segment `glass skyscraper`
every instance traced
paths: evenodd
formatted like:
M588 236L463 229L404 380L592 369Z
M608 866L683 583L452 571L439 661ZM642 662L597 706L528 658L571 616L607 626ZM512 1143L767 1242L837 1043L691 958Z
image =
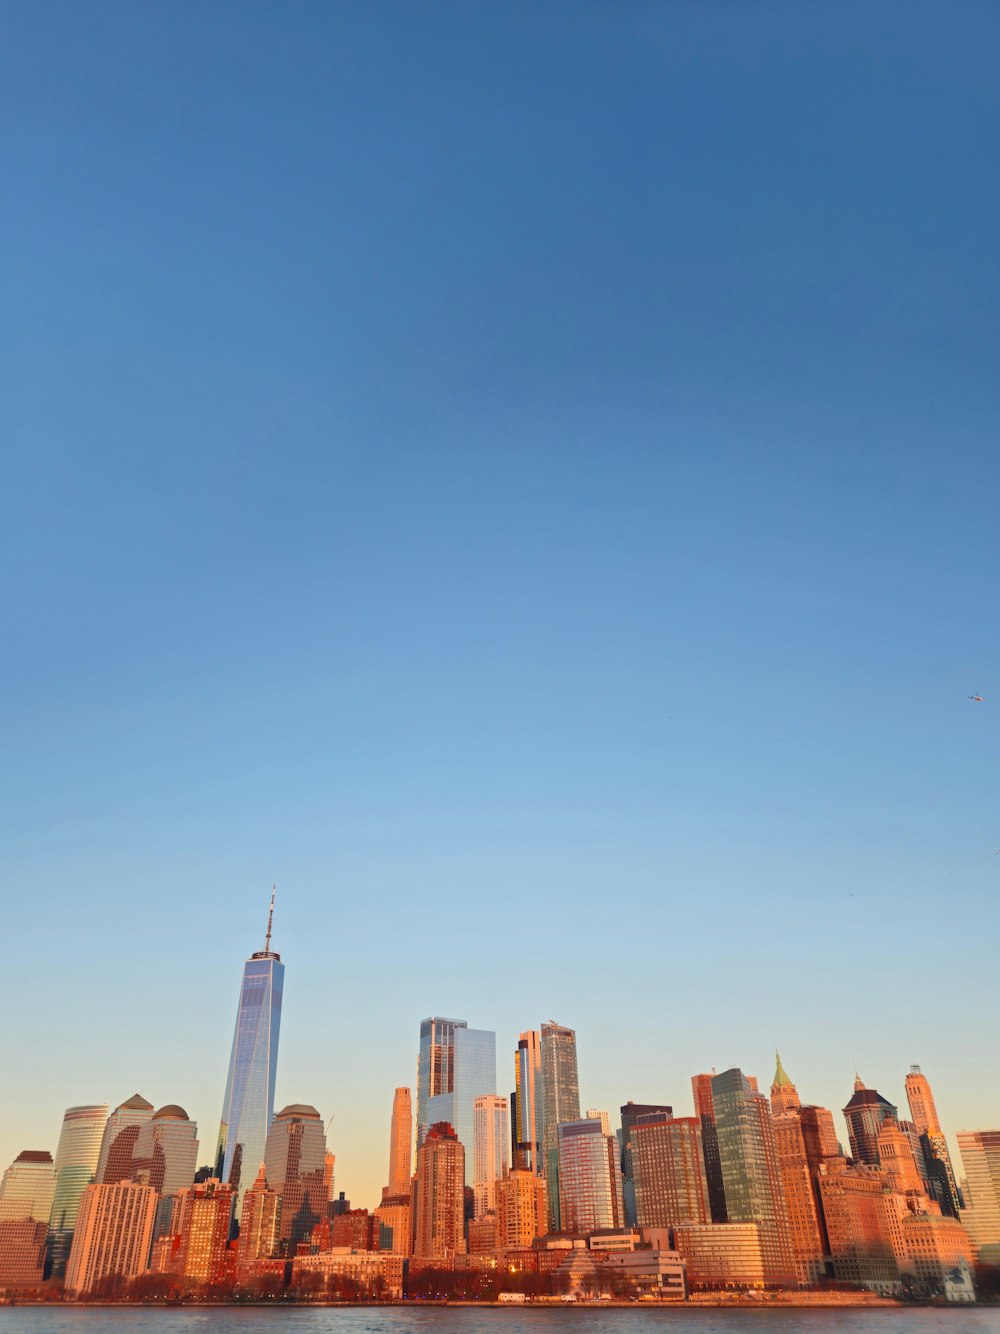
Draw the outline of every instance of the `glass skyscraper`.
M65 1113L54 1164L55 1188L49 1223L49 1267L54 1277L62 1277L70 1251L80 1202L84 1190L92 1180L98 1163L104 1130L109 1110L107 1104L70 1107Z
M472 1185L474 1130L474 1104L477 1097L496 1093L496 1041L495 1032L469 1029L467 1022L433 1017L421 1022L418 1064L417 1111L417 1143L418 1149L430 1126L439 1122L447 1122L452 1126L465 1150L466 1185Z
M543 1102L543 1164L548 1193L550 1231L560 1231L559 1162L558 1125L580 1119L579 1087L575 1031L550 1021L541 1027L541 1071Z
M251 955L245 964L220 1127L216 1160L216 1176L235 1190L237 1214L242 1200L241 1181L247 1188L252 1183L264 1158L266 1140L273 1119L276 1071L283 988L284 968L279 955L270 948L274 898L273 893L264 949Z

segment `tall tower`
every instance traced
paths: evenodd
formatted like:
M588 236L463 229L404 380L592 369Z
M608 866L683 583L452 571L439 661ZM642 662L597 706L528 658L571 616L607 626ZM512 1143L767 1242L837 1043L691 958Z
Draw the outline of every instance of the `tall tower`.
M549 1206L549 1226L552 1231L560 1231L559 1150L558 1125L580 1119L579 1085L575 1031L551 1021L541 1027L541 1066L543 1097L543 1165L547 1186Z
M957 1138L962 1162L965 1171L967 1196L960 1220L966 1228L978 1257L985 1260L992 1260L1000 1254L1000 1130L958 1132Z
M820 1203L802 1121L804 1111L796 1088L782 1065L780 1055L776 1052L776 1068L771 1087L771 1105L775 1144L797 1275L800 1282L809 1285L823 1277L826 1240L824 1236Z
M152 1116L153 1106L139 1094L135 1094L113 1110L108 1118L104 1132L95 1177L97 1183L115 1184L119 1181L131 1179L133 1149L140 1128Z
M866 1087L860 1077L856 1075L853 1094L843 1111L848 1126L851 1154L856 1163L864 1163L870 1166L879 1166L878 1145L878 1133L882 1122L888 1119L898 1120L898 1110L875 1090Z
M440 1122L430 1125L417 1152L417 1195L414 1252L417 1256L442 1258L466 1253L464 1227L465 1151L451 1125Z
M765 1284L796 1288L797 1279L770 1108L767 1100L737 1068L713 1077L712 1092L728 1218L729 1223L753 1222L758 1225Z
M673 1118L668 1109L666 1113L654 1111L639 1115L630 1127L630 1165L633 1176L635 1217L632 1222L641 1227L675 1227L682 1224L710 1222L710 1215L707 1180L704 1167L700 1117Z
M508 1154L510 1134L507 1098L492 1094L476 1098L474 1105L474 1165L473 1169L474 1215L477 1219L496 1209L496 1184L509 1168Z
M395 1090L393 1102L390 1134L389 1181L385 1194L390 1197L409 1196L411 1187L413 1120L410 1088L400 1087Z
M912 1065L905 1081L906 1091L912 1120L919 1136L931 1189L943 1212L958 1217L959 1194L947 1142L939 1121L929 1081L918 1065Z
M265 1175L269 1187L281 1196L279 1240L283 1253L294 1257L298 1245L307 1240L314 1227L327 1215L328 1191L325 1176L326 1141L323 1123L318 1111L310 1105L292 1104L281 1110L275 1118L267 1137L264 1157Z
M588 1117L558 1124L560 1208L561 1227L569 1233L587 1233L602 1229L622 1228L624 1218L619 1151L615 1137L607 1133L599 1117Z
M520 1034L518 1046L515 1052L515 1095L511 1110L514 1148L515 1168L528 1170L536 1174L540 1171L543 1114L542 1097L540 1033L534 1029Z
M92 1292L103 1280L110 1285L124 1283L145 1271L149 1257L156 1203L156 1193L151 1187L128 1181L121 1181L115 1184L93 1184L86 1187L81 1197L77 1226L66 1272L66 1290L73 1295Z
M471 1185L474 1129L474 1102L477 1097L496 1093L496 1034L490 1031L470 1029L466 1021L433 1017L421 1022L418 1064L417 1111L416 1137L418 1150L430 1124L446 1122L452 1126L465 1150L466 1185Z
M0 1183L0 1220L30 1220L47 1224L51 1211L55 1186L55 1172L51 1154L46 1150L23 1150L6 1170Z
M673 1114L671 1106L663 1104L638 1104L631 1101L620 1107L621 1125L620 1146L621 1168L623 1183L623 1201L626 1226L635 1226L637 1220L635 1187L631 1146L632 1132L640 1118L648 1118L654 1116L671 1118Z
M108 1105L102 1104L71 1107L65 1113L54 1164L56 1184L49 1221L49 1267L53 1276L62 1277L65 1273L82 1192L92 1180L97 1166L104 1129L108 1114Z
M175 1196L182 1190L193 1184L197 1163L198 1149L197 1126L180 1106L170 1104L156 1111L147 1122L140 1127L134 1144L131 1179L151 1185L159 1196L154 1227L154 1241L168 1232Z
M233 1188L238 1213L241 1207L240 1181L251 1184L264 1155L264 1148L274 1109L274 1096L284 976L280 955L270 949L273 918L274 896L272 892L264 949L253 954L245 963L216 1154L216 1177Z

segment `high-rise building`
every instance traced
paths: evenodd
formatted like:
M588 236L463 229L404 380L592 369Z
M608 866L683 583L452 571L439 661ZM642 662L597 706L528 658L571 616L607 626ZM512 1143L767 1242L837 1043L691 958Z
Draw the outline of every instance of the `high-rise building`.
M108 1104L73 1106L65 1112L54 1164L56 1182L49 1222L49 1272L57 1278L64 1275L82 1193L95 1174L108 1112Z
M320 1219L327 1216L327 1189L325 1181L325 1130L318 1111L310 1105L291 1104L277 1114L267 1137L264 1157L265 1175L269 1186L281 1196L279 1244L284 1255L294 1255L298 1245L306 1240Z
M782 1065L780 1057L776 1052L776 1069L771 1088L771 1106L775 1145L797 1276L801 1284L810 1285L824 1277L825 1240L821 1220L821 1208L802 1125L803 1108L796 1088Z
M273 892L264 949L251 955L244 966L242 983L216 1154L216 1178L232 1186L237 1199L237 1213L241 1205L239 1189L244 1173L248 1182L252 1180L264 1155L264 1146L273 1116L275 1084L284 976L284 968L279 954L271 950L274 897Z
M375 1211L375 1219L378 1229L378 1249L396 1255L407 1256L411 1253L413 1220L411 1202L411 1195L401 1196L385 1196Z
M621 1228L624 1223L620 1162L616 1137L605 1133L600 1118L587 1117L557 1124L561 1230L571 1233L585 1234L601 1229Z
M415 1240L413 1253L420 1258L445 1258L466 1253L464 1226L465 1166L465 1150L451 1124L437 1122L429 1127L417 1151Z
M388 1186L383 1194L388 1197L409 1196L411 1187L413 1123L410 1088L400 1087L395 1090L392 1111L390 1137L389 1172Z
M520 1034L515 1056L515 1087L511 1110L514 1158L514 1166L537 1174L541 1169L540 1160L542 1143L543 1109L541 1069L541 1040L539 1031L530 1030Z
M712 1223L723 1223L727 1222L726 1205L712 1092L713 1074L700 1073L691 1078L695 1112L701 1123L702 1143Z
M495 1244L500 1254L517 1250L530 1250L535 1237L544 1235L547 1225L548 1202L544 1178L527 1168L511 1170L497 1182L497 1193Z
M180 1190L193 1184L198 1154L197 1124L190 1120L183 1108L170 1104L159 1109L138 1128L132 1148L132 1178L153 1187L159 1198L154 1226L154 1241L169 1230L174 1198Z
M495 1211L496 1181L508 1170L510 1134L507 1098L493 1094L479 1097L474 1100L473 1170L474 1216L479 1219L484 1213Z
M882 1122L888 1118L898 1120L898 1110L875 1090L866 1088L860 1076L856 1075L852 1097L843 1112L848 1125L851 1154L856 1164L864 1163L870 1166L878 1166L878 1132Z
M215 1178L210 1178L179 1191L175 1200L169 1237L163 1241L169 1246L170 1257L163 1265L164 1271L178 1274L191 1286L210 1286L220 1283L225 1276L230 1225L234 1207L233 1189Z
M637 1221L635 1191L631 1151L631 1132L639 1117L672 1117L672 1107L667 1105L639 1104L630 1101L620 1108L621 1122L621 1132L619 1138L620 1155L623 1189L623 1203L626 1226L635 1226Z
M894 1292L898 1284L898 1258L902 1251L899 1214L881 1171L864 1164L848 1167L844 1158L828 1158L823 1165L818 1178L829 1246L835 1277L839 1280L888 1294Z
M946 1138L941 1127L929 1081L918 1065L912 1065L905 1081L907 1097L915 1129L920 1138L924 1161L932 1193L944 1213L957 1217L960 1199Z
M706 1223L711 1221L707 1181L704 1165L700 1117L678 1118L653 1111L635 1116L630 1129L630 1154L635 1196L636 1224L640 1227L675 1227L683 1223Z
M153 1106L139 1094L135 1094L112 1111L106 1122L94 1177L96 1184L114 1184L119 1181L131 1179L133 1149L140 1127L152 1116Z
M44 1274L47 1230L47 1221L26 1217L21 1219L9 1218L0 1218L0 1289L12 1289L37 1286L42 1282Z
M984 1262L1000 1265L1000 1130L980 1130L959 1133L957 1139L966 1179L965 1206L961 1211L961 1220L968 1232L977 1257Z
M547 1185L549 1208L549 1230L556 1232L561 1229L559 1175L559 1124L580 1120L579 1082L575 1031L551 1021L541 1026L541 1065L543 1104L543 1164Z
M86 1187L81 1196L72 1245L66 1269L65 1286L68 1293L78 1296L99 1291L103 1283L116 1286L136 1277L147 1269L156 1204L156 1192L150 1187L125 1180L114 1184L93 1184Z
M278 1251L281 1198L277 1191L270 1189L265 1176L264 1166L262 1162L256 1178L250 1189L245 1192L241 1217L236 1266L238 1278L251 1273L256 1261L275 1257Z
M466 1185L472 1186L474 1119L475 1098L488 1094L496 1094L496 1040L494 1032L470 1029L464 1020L429 1018L421 1022L418 1065L417 1110L417 1148L431 1123L446 1122L452 1125L465 1150Z
M758 1226L766 1284L781 1287L796 1287L797 1279L769 1102L738 1069L734 1068L715 1076L712 1081L712 1093L728 1219L730 1223L753 1222Z
M55 1173L52 1155L46 1150L23 1150L5 1171L0 1186L0 1220L30 1220L47 1223L51 1214L55 1185Z

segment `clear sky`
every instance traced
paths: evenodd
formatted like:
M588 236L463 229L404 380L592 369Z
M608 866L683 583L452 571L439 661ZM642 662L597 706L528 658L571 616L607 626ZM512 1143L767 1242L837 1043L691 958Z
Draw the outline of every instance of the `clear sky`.
M5 1015L0 1159L55 1144L64 1106L141 1094L197 1117L206 1162L218 1128L242 959L262 943L270 883L279 885L275 941L288 967L277 1102L312 1101L332 1123L339 1187L372 1206L386 1177L392 1088L414 1082L419 1019L435 1012L497 1030L504 1093L518 1031L552 1018L577 1028L584 1107L663 1098L688 1112L692 1072L736 1064L770 1082L776 1044L804 1099L843 1107L855 1072L897 1101L910 1061L929 1074L948 1130L999 1124L997 941L1000 915L998 524L1000 13L992 3L420 3L5 3L0 8L3 209L0 783Z

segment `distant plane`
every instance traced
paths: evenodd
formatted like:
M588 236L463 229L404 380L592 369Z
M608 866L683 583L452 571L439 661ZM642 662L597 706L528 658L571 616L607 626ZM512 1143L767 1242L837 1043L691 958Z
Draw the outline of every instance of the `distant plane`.
M975 702L983 702L983 696L976 694L968 696L968 700Z

